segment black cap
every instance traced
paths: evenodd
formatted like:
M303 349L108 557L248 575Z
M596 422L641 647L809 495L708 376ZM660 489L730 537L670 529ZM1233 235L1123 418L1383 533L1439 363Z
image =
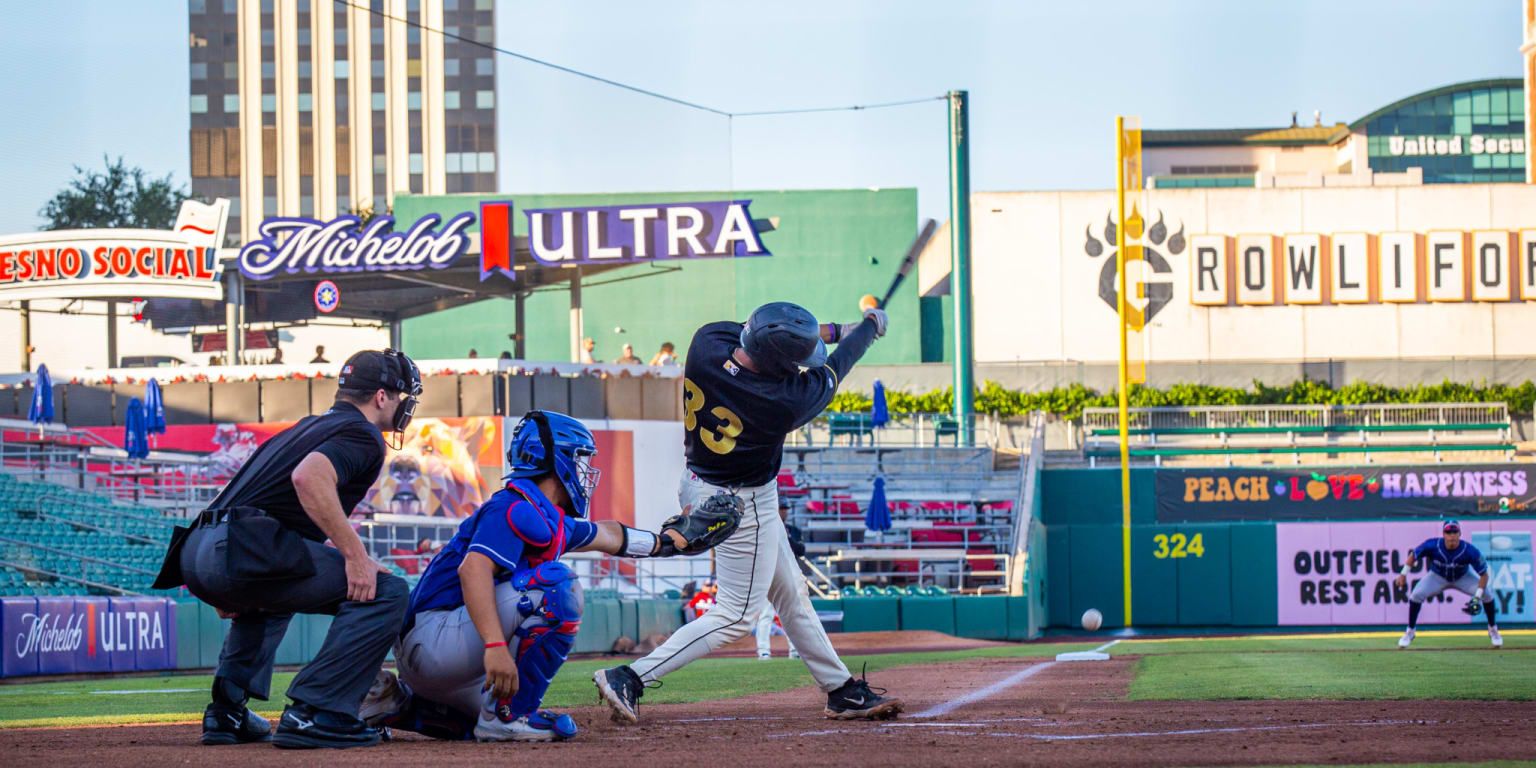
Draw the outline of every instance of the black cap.
M369 392L379 389L415 396L421 394L421 377L413 361L402 353L391 349L381 350L366 350L355 353L343 364L338 382L338 389Z

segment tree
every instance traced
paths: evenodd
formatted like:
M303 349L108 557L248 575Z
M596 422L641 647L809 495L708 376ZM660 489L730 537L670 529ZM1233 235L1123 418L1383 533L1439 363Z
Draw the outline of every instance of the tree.
M150 179L143 169L126 167L121 157L114 161L105 155L106 172L88 171L75 165L76 176L65 189L58 192L39 212L49 222L41 229L50 230L69 229L116 228L171 229L181 204L189 195L185 189L174 186L170 173L160 179Z

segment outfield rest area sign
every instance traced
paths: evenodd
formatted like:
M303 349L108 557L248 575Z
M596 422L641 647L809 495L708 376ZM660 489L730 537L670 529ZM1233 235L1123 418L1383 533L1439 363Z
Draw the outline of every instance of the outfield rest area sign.
M470 250L478 233L481 281L497 273L515 280L514 204L511 200L482 202L478 212L479 233L471 232L478 218L475 212L461 212L445 218L431 213L397 232L394 217L383 215L365 221L349 214L326 222L308 218L283 217L264 220L259 228L259 237L243 246L238 260L242 275L258 281L291 274L406 271L450 268ZM750 214L748 200L525 210L530 257L540 265L563 266L634 263L666 259L727 258L770 255Z
M0 299L167 298L223 300L222 269L215 252L223 238L229 203L223 199L207 204L185 200L171 231L136 229L54 230L0 237Z

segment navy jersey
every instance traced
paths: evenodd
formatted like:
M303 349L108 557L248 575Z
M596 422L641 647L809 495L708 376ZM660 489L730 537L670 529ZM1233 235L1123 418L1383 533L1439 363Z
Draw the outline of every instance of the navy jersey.
M1469 568L1481 575L1487 572L1487 566L1482 556L1477 548L1464 539L1459 542L1459 546L1453 550L1446 549L1442 536L1428 539L1412 550L1415 557L1425 562L1429 570L1452 582L1461 578Z
M465 603L457 570L469 552L479 552L501 567L496 577L497 583L509 579L517 572L558 558L566 552L587 545L597 534L596 523L570 517L548 500L532 482L513 479L461 523L455 535L431 561L411 594L410 613L428 610L455 608Z
M760 486L774 480L779 471L785 435L814 419L829 404L841 380L874 341L875 322L867 319L837 345L824 366L786 378L763 375L744 368L732 360L732 354L739 346L743 323L717 322L703 326L694 336L686 358L683 403L687 468L707 483L728 487Z

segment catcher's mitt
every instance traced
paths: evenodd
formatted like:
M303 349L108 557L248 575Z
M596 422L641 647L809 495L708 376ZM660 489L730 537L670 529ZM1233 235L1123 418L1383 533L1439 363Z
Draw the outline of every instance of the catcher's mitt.
M746 503L741 497L720 492L693 506L683 514L673 516L665 521L660 529L664 535L669 529L676 532L687 542L683 548L677 548L669 536L659 535L660 548L656 556L693 555L708 551L727 539L737 530Z
M1478 616L1482 611L1482 603L1478 598L1474 597L1467 601L1467 603L1462 606L1461 611L1470 616Z

